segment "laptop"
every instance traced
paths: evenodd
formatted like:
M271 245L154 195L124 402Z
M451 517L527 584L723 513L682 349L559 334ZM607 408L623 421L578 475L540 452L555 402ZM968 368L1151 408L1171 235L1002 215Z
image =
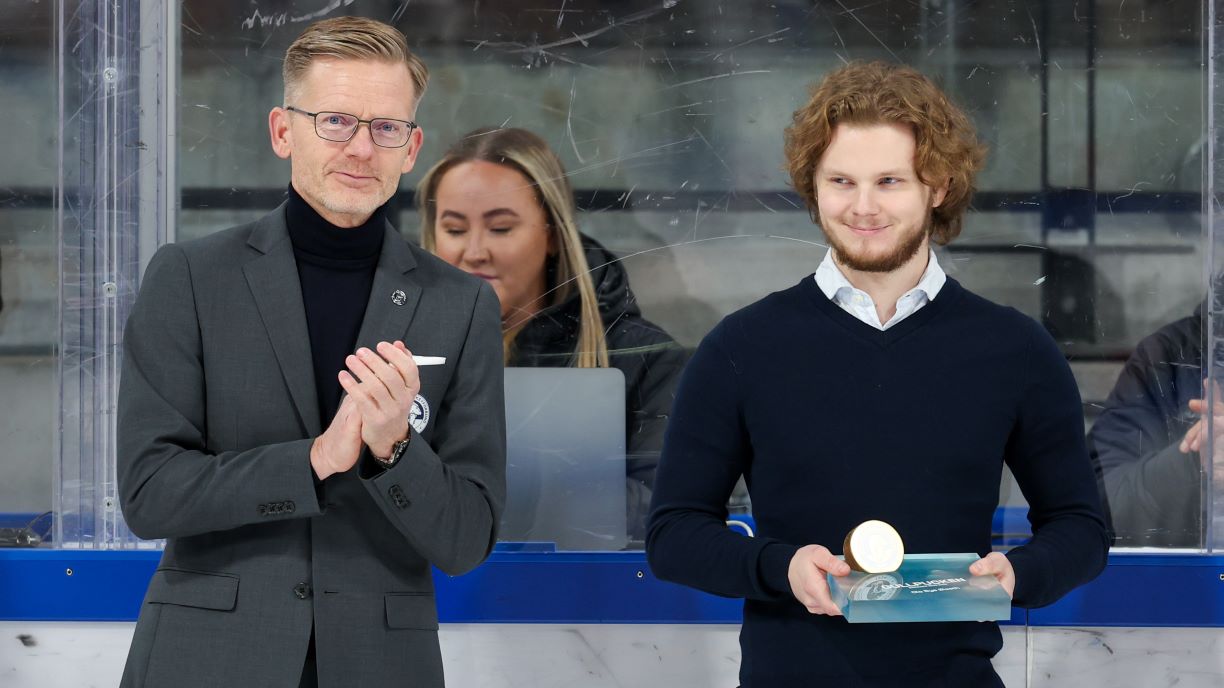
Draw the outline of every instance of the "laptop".
M627 542L625 437L625 385L623 373L615 368L505 368L507 440L507 498L498 540L504 542L553 544L557 550L605 551L623 549Z

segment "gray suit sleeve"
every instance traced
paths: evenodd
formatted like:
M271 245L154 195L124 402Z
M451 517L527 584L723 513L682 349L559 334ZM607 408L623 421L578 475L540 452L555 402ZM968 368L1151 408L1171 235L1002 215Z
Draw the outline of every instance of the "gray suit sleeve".
M151 260L125 330L123 366L118 400L117 467L120 502L127 524L137 536L147 539L187 536L280 519L311 517L321 512L309 459L311 438L243 450L210 454L206 448L206 390L200 331L189 264L180 247L169 245L162 247Z
M414 431L407 452L393 468L383 471L366 471L367 463L363 462L361 478L383 512L416 550L446 574L457 575L475 568L487 557L495 542L505 497L505 430L503 361L499 302L488 284L482 284L475 302L466 338L450 385L440 406L431 445Z

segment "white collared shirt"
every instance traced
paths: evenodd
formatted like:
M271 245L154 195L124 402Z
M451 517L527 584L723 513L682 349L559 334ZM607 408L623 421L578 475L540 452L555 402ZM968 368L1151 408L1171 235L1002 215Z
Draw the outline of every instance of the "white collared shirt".
M881 323L873 299L865 292L853 286L832 259L831 249L825 256L815 272L815 279L818 286L827 297L857 319L882 331L886 330L916 312L937 296L946 281L946 275L940 266L933 250L929 251L928 265L917 285L898 298L895 313L887 323Z

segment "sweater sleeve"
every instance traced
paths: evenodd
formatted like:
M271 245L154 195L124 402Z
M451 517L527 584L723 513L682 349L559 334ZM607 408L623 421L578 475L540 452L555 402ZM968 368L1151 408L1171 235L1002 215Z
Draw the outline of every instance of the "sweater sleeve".
M681 377L657 473L646 542L648 560L655 576L722 596L772 600L790 595L786 572L795 547L765 538L747 538L726 527L726 503L738 478L748 467L752 451L742 412L739 371L723 340L726 320L702 341Z
M1095 578L1106 565L1109 538L1084 440L1082 407L1077 386L1068 364L1052 339L1034 322L1026 364L1025 384L1015 424L1006 449L1006 460L1030 506L1028 515L1034 535L1029 542L1007 553L1017 578L1012 602L1017 606L1031 608L1051 604L1074 588Z

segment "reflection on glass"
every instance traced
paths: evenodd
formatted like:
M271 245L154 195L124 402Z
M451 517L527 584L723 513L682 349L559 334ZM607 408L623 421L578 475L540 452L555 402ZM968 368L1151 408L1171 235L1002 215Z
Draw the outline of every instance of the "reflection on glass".
M598 242L580 233L575 218L573 195L563 165L543 139L521 128L480 129L464 135L422 179L418 191L423 246L453 265L490 282L501 303L505 360L510 367L540 367L617 368L624 374L625 406L627 509L630 537L641 541L658 457L676 380L684 360L684 352L663 329L643 318L625 271L616 257Z
M40 515L52 507L52 466L58 428L55 417L57 360L55 343L59 321L59 269L61 259L54 208L58 139L62 119L55 116L59 89L72 87L58 80L52 47L57 36L55 3L0 2L4 30L0 34L0 101L5 104L6 135L0 139L0 157L7 163L0 167L0 530L0 547L34 544L48 534L50 519Z
M625 411L625 378L618 368L511 367L505 370L507 446L507 496L498 540L560 550L621 550L627 545L625 436L623 419Z
M1102 412L1089 433L1090 449L1118 546L1198 547L1202 544L1203 502L1201 498L1203 469L1210 444L1205 441L1206 424L1199 414L1204 394L1201 347L1203 315L1205 303L1193 315L1172 322L1140 341L1119 375Z

